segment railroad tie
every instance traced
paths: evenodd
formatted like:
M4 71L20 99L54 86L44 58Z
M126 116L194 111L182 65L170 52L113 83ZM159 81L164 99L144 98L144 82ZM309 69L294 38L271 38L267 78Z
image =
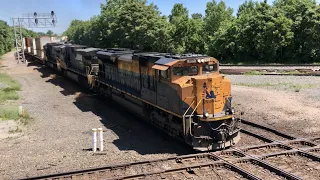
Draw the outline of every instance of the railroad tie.
M294 170L292 168L287 165L281 165L283 166L278 166L278 168L288 172L292 172Z
M189 173L187 171L183 171L183 175L187 178L185 179L191 179L193 176Z

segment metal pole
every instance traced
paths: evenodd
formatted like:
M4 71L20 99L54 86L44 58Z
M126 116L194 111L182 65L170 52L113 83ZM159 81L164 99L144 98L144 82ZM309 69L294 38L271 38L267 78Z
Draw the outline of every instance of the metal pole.
M15 57L18 61L17 63L19 63L19 57L18 47L17 36L16 23L14 18L12 19L13 23L14 30L15 40L15 44L16 50Z
M19 23L20 36L21 44L21 52L22 60L25 64L26 60L25 62L24 48L23 36L22 31L22 23L18 17Z

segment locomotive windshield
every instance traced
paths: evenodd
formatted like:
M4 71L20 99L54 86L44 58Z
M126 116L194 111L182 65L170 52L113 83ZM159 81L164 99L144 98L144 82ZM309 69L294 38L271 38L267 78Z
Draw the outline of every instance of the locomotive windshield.
M187 66L185 67L174 67L173 70L174 75L179 76L191 76L198 75L198 67L196 66Z
M216 72L218 70L217 65L218 64L205 64L204 66L203 64L202 71L203 74L208 74L214 72Z

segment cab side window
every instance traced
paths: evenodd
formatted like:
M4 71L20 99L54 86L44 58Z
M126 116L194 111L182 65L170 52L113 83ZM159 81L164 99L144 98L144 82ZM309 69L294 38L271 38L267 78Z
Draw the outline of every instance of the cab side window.
M170 80L170 71L168 70L163 71L159 70L159 75L160 79L169 80Z

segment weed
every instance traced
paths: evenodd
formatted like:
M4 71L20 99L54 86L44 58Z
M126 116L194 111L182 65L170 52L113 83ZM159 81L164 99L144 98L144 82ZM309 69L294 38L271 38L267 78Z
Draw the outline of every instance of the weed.
M251 87L276 87L281 89L282 88L294 91L295 92L299 92L303 89L307 89L319 87L320 85L320 84L295 84L291 82L282 82L274 84L272 84L268 82L264 83L255 84L243 83L234 84L237 85Z
M15 130L9 130L10 135L11 134L16 133L21 133L22 131L23 130L18 127L17 126Z
M21 90L21 84L13 79L9 76L5 74L1 73L0 74L0 83L7 85L9 87L7 87L0 89L0 103L5 102L7 100L15 100L19 99L19 95L18 95L17 91Z
M267 83L255 84L240 83L234 85L246 86L251 87L266 87L275 86L278 84L272 84L268 82Z
M245 72L244 75L261 75L264 73L257 71L247 71L249 72Z
M298 71L290 71L285 74L288 74L292 75L299 74L304 74Z
M28 124L29 120L31 120L31 118L29 114L25 109L24 112L22 115L19 115L18 107L8 106L3 106L5 107L1 107L0 112L0 120L18 120L24 125Z
M3 89L7 89L7 91L9 91L13 90L17 91L21 90L21 84L6 74L2 73L0 73L0 82L7 85L8 86L10 87L8 87Z
M0 118L3 120L18 120L20 117L18 112L18 108L16 107L10 107L12 106L8 107L5 106L1 108L0 111Z

